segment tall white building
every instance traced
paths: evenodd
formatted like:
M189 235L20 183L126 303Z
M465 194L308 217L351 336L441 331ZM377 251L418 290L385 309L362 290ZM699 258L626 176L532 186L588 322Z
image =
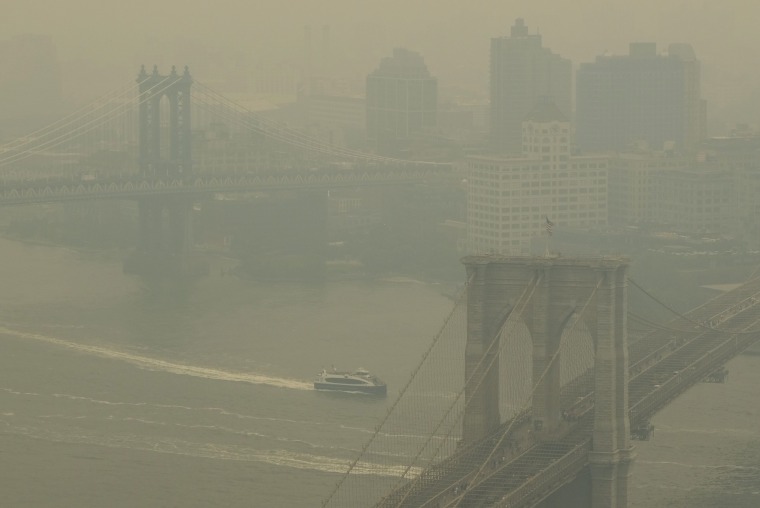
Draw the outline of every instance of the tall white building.
M544 100L537 105L522 123L522 157L474 156L467 159L468 179L468 252L475 253L530 254L532 240L546 233L546 219L552 220L555 230L563 227L576 228L592 228L607 225L607 179L608 159L604 156L589 156L579 157L571 155L571 126L568 120L552 101Z

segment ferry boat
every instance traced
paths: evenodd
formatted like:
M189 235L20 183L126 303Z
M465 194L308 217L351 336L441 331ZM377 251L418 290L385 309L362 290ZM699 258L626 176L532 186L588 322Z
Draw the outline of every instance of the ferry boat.
M333 368L332 372L323 369L314 382L314 388L318 390L324 390L350 392L364 393L383 396L387 395L387 388L385 383L377 377L370 374L366 369L360 368L352 372L346 371L338 371Z

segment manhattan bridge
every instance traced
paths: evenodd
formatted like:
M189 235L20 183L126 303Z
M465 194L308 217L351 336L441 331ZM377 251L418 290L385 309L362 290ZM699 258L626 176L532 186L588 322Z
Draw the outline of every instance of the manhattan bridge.
M145 274L175 270L188 273L193 247L191 213L194 201L232 194L276 193L286 191L327 193L330 189L406 185L429 182L451 174L451 164L409 161L346 149L305 135L278 122L265 119L193 79L186 67L182 73L174 68L165 76L155 67L151 73L142 68L135 83L131 82L54 123L18 139L0 145L0 206L92 200L130 199L139 203L139 245L124 267L128 272Z
M628 275L629 261L624 257L571 258L554 255L535 257L472 255L463 259L466 275L463 291L417 365L366 443L322 502L322 507L567 507L626 508L636 454L634 442L652 437L651 417L696 383L725 381L726 362L760 339L760 277L752 276L742 285L684 314L673 310ZM0 206L96 199L133 199L139 202L141 233L139 250L153 257L163 251L174 257L187 250L187 215L193 198L220 193L410 184L425 182L451 171L448 164L400 160L344 149L260 117L191 78L187 70L161 75L155 67L151 74L142 69L136 80L49 126L0 146ZM673 320L661 325L628 311L628 291L637 291L673 313Z

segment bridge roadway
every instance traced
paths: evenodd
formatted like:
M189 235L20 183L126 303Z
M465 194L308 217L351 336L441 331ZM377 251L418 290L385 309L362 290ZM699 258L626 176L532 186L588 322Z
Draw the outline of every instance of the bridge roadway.
M392 493L375 506L382 507L425 507L456 506L464 508L497 507L529 507L535 505L572 480L588 465L593 425L593 372L588 372L563 388L562 401L574 401L562 408L575 414L572 422L564 422L555 436L537 439L530 430L530 414L525 413L507 422L492 436L453 455L439 464L424 471L419 480L408 484ZM760 278L756 278L684 314L687 319L677 318L660 330L655 331L629 344L629 398L631 429L648 422L653 415L690 387L703 380L760 338L760 332L747 334L747 330L757 330L760 316ZM499 458L481 468L490 456ZM502 443L502 448L493 454L495 443ZM501 439L507 430L510 434Z
M198 195L218 193L255 192L295 189L328 189L363 186L389 186L410 183L424 183L448 173L451 165L409 164L410 165L370 166L351 169L285 170L262 173L214 173L209 167L189 177L165 178L161 177L151 178L139 176L87 179L76 180L71 178L43 178L0 183L0 206L101 199L129 199L157 195Z

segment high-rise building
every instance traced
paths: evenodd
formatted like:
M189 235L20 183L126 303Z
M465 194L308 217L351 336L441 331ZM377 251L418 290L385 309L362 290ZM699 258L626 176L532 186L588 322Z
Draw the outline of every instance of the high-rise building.
M510 37L499 37L491 39L490 68L490 137L492 149L498 152L520 153L522 132L521 122L541 97L550 97L566 118L572 118L572 65L570 60L561 57L542 45L541 34L530 34L523 19L517 19L511 30Z
M377 69L368 75L366 81L366 121L368 142L370 147L380 154L399 156L405 153L413 136L422 133L435 127L437 112L437 79L431 76L421 55L415 52L400 48L394 50L392 57L384 58Z
M655 43L631 43L628 56L598 56L595 62L582 64L577 72L576 139L579 150L591 152L627 150L634 143L646 142L652 150L661 150L666 143L671 143L677 152L692 151L704 136L705 124L705 109L700 90L700 65L691 46L687 44L670 44L667 54L658 54Z
M61 79L56 47L49 36L43 35L23 34L0 42L0 67L3 71L0 75L0 123L9 122L19 125L28 122L44 121L57 115L61 100Z
M591 229L607 225L607 181L608 159L603 156L575 156L571 154L571 124L555 104L547 100L537 104L522 123L523 154L517 157L497 156L471 156L467 160L468 204L467 230L468 234L468 252L474 253L529 254L534 240L546 234L546 226L549 220L558 228Z

